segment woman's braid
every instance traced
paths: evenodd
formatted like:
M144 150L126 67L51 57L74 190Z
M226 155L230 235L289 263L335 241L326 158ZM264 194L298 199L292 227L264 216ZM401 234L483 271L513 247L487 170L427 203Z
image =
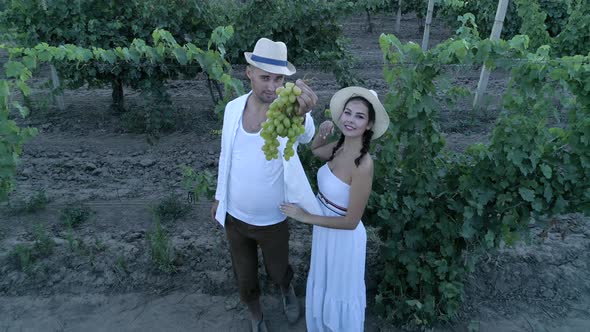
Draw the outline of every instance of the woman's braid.
M367 129L363 134L363 144L360 153L361 153L359 157L355 159L355 163L357 167L359 166L360 162L364 155L368 153L370 146L371 140L373 135L373 131L371 129Z
M332 154L328 161L332 161L334 157L337 150L343 145L345 137L346 136L342 133L337 143L334 147L332 153Z

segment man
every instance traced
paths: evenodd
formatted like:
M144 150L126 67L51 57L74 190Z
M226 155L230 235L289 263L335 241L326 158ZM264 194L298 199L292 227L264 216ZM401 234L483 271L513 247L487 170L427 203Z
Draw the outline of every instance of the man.
M281 156L287 139L280 138L279 158L267 161L262 150L264 141L260 134L262 123L266 121L266 111L277 96L275 90L284 84L285 77L294 74L296 69L287 59L287 49L284 43L262 38L257 41L253 52L244 52L247 63L246 73L251 85L251 92L229 102L224 113L217 187L214 203L210 215L225 228L241 299L247 306L251 315L253 331L267 331L259 301L260 293L258 275L258 262L257 247L261 248L266 269L270 276L281 288L283 308L289 322L294 323L299 317L299 304L292 285L293 271L288 260L289 242L289 231L286 217L279 209L280 204L286 201L298 203L309 210L314 210L317 204L296 153L288 162ZM294 82L303 91L297 98L299 105L299 114L304 116L305 132L297 138L296 144L310 142L315 132L313 120L309 113L317 102L317 96L302 80Z

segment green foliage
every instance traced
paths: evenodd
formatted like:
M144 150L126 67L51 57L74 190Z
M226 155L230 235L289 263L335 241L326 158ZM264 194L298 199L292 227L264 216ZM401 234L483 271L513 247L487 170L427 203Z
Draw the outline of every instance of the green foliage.
M509 39L519 33L522 23L528 23L517 14L519 2L528 6L538 5L542 12L547 13L547 21L551 20L549 31L553 31L557 34L564 22L563 18L567 13L570 0L559 1L550 0L526 1L509 1L501 37L504 39ZM476 22L480 29L481 35L486 37L490 35L493 25L498 4L498 0L480 0L476 1L468 0L454 0L452 1L446 1L442 9L444 15L449 21L451 25L456 24L455 19L460 16L466 13L473 13L476 17Z
M33 213L42 210L46 207L49 202L49 200L44 190L40 190L33 195L22 201L17 202L14 207L14 211L18 213Z
M342 39L335 40L336 47L333 50L320 52L318 51L314 51L314 56L317 57L317 64L322 71L332 71L336 79L338 84L342 87L358 85L360 81L352 73L353 68L356 61L352 55L347 50L346 40Z
M350 70L352 58L343 43L339 21L342 14L351 10L353 2L343 1L312 0L296 1L280 0L218 1L201 1L177 0L164 2L152 0L110 1L83 0L75 1L58 0L47 2L46 9L37 1L10 2L0 18L0 23L6 30L15 29L22 45L31 47L41 42L54 46L72 44L87 48L94 47L104 49L129 48L135 39L150 40L154 29L167 29L173 39L188 41L197 48L211 50L215 46L222 58L226 58L233 63L245 63L242 52L251 50L259 37L267 37L283 41L288 45L290 60L297 65L320 63L323 68L333 69L341 85L352 81ZM131 63L112 61L107 64L103 63L89 62L82 65L78 63L57 63L59 70L70 86L78 87L87 84L91 86L113 85L114 106L122 107L122 86L137 88L143 80L164 80L181 76L192 77L204 70L202 62L198 67L184 62L185 53L178 49L178 65L164 61L153 62L135 61ZM218 26L223 26L230 21L235 29L235 36L227 30L218 30ZM226 84L220 77L211 77L211 70L206 70L212 80ZM219 96L212 90L212 97L215 103L226 96ZM112 54L106 54L109 59L116 60ZM234 93L225 86L227 94ZM209 69L214 63L204 65Z
M572 4L578 0L558 0L560 1L552 0L538 0L530 2L534 4L538 3L541 10L547 15L544 21L545 26L547 31L552 38L560 34L566 24L567 24L568 18L571 14ZM523 18L523 23L525 21Z
M34 0L27 1L12 1L0 18L0 24L9 29L13 29L22 33L21 45L31 47L42 42L55 46L59 45L72 44L87 48L94 47L106 49L113 49L119 47L128 47L136 38L148 40L155 28L165 29L178 39L190 39L200 46L206 45L209 29L206 21L201 20L203 9L197 2L186 0L176 0L164 2L152 0L109 1L85 0L72 1L58 0L41 2ZM70 86L78 87L87 83L91 86L100 86L104 84L122 85L135 87L140 82L146 79L155 79L162 80L172 75L186 74L193 75L200 71L196 67L170 68L161 68L155 71L151 67L129 66L112 63L108 68L92 63L81 66L59 63L57 67Z
M116 259L114 265L114 270L121 274L125 274L129 272L128 264L123 256L119 255Z
M284 42L288 47L290 61L297 66L310 64L319 65L321 69L333 71L339 84L343 86L355 80L351 72L353 58L349 53L342 36L342 29L339 23L341 17L351 12L353 3L349 1L307 0L298 1L280 0L250 0L242 2L222 2L218 4L211 3L209 17L211 26L223 25L230 21L235 29L235 36L226 44L228 60L232 63L246 64L243 54L244 51L251 51L259 38L264 37Z
M55 243L53 239L50 235L45 226L41 223L37 223L35 226L34 233L35 242L33 247L36 258L42 258L50 256L54 252Z
M33 266L34 260L31 247L24 244L17 244L13 249L9 255L13 264L17 267L16 268L22 272L29 273Z
M397 0L361 0L359 1L354 1L354 4L348 15L358 15L362 12L366 12L367 22L367 31L372 33L374 25L371 21L371 15L375 13L380 13L384 12L390 15L398 13L399 1ZM400 14L415 13L419 21L419 30L423 32L424 26L424 18L427 16L428 0L419 1L409 0L401 0ZM457 5L457 3L463 4L461 0L434 0L435 5L433 11L433 17L436 17L440 9L442 4L446 5Z
M55 47L45 43L41 43L31 48L8 48L11 60L4 64L9 77L20 77L19 87L28 93L28 88L24 82L31 77L31 71L44 62L75 68L74 72L80 74L84 72L79 68L93 67L94 75L99 75L103 72L107 75L111 75L110 80L115 88L115 95L122 95L122 86L127 84L160 98L166 93L163 89L165 79L177 77L179 68L199 68L207 73L208 79L224 86L224 90L219 89L219 95L215 95L214 101L224 106L231 98L244 93L242 82L230 76L231 66L223 57L223 44L232 34L234 30L230 27L219 27L214 30L207 46L218 48L203 50L190 43L180 46L168 31L157 29L153 31L151 36L154 41L154 46L149 46L143 39L134 39L129 47L118 47L111 49L104 49L95 47L86 48L70 44ZM136 67L143 70L143 74L129 77L130 82L126 83L117 73L123 68Z
M527 18L522 20L522 24L519 31L522 34L528 36L531 42L530 48L536 49L543 45L549 45L551 42L551 38L545 24L547 13L541 11L540 7L537 1L523 0L516 0L518 15L521 18Z
M354 9L358 11L358 10L375 13L382 12L392 12L397 9L398 0L364 0L362 1L355 1L354 5Z
M197 171L187 166L182 166L182 177L181 184L182 188L188 192L189 201L196 202L202 199L212 200L214 198L217 182L216 184L216 179L211 172L207 170Z
M586 0L574 0L568 11L567 22L565 26L561 25L561 29L555 40L554 45L559 55L568 55L572 56L577 54L586 55L590 50L590 1ZM559 17L559 22L562 22L566 19L563 17Z
M159 202L157 206L155 207L154 212L158 219L164 222L175 221L182 218L189 212L190 208L187 204L183 203L179 196L172 194L170 194Z
M580 211L590 214L590 130L590 56L551 58L548 47L542 47L535 53L528 53L528 36L517 36L508 41L481 40L463 28L464 39L449 39L426 53L415 43L402 44L395 36L381 35L380 42L386 63L384 74L390 89L384 100L392 122L376 158L374 191L367 208L369 215L381 228L380 234L383 240L384 275L376 299L376 310L386 319L410 321L414 324L429 324L437 319L450 320L460 306L465 274L472 270L479 254L485 249L504 243L511 244L527 231L530 217ZM445 142L435 121L440 107L437 96L459 93L456 89L434 85L444 73L445 66L457 64L484 65L513 71L509 87L502 100L503 111L487 145L477 144L470 147L465 154L452 154L445 149ZM566 129L548 128L547 118L558 111L554 102L567 96L575 97L569 112L570 121Z
M509 2L508 8L501 35L503 39L509 39L519 34L525 34L529 36L532 48L536 49L542 45L551 45L554 55L559 56L580 54L585 55L590 48L590 2L586 0L565 0L561 1L547 0L518 0ZM498 1L494 0L471 1L467 0L455 0L446 2L442 9L451 24L460 24L452 21L457 17L469 12L475 14L475 23L479 27L481 36L489 36L494 22Z
M36 262L40 259L50 256L54 252L55 243L45 228L43 224L39 223L35 225L34 234L34 242L32 246L28 244L18 244L13 248L9 254L9 259L16 268L17 269L28 274L32 273Z
M29 110L12 100L11 89L16 87L20 89L23 95L28 95L30 91L26 85L20 81L15 82L2 79L0 82L0 188L0 202L5 201L12 190L14 190L14 177L24 143L29 140L37 134L37 130L33 128L20 128L15 121L11 119L11 110L18 110L23 119L28 113ZM4 64L6 78L14 77L28 79L31 75L30 71L25 67L19 66L14 62L9 61Z
M398 0L362 0L354 2L354 9L357 11L362 11L374 13L382 12L393 13L397 13L399 2ZM428 0L420 1L402 0L401 7L401 14L414 13L420 20L426 16L427 10ZM449 0L435 0L435 4L441 2Z
M446 18L451 26L458 27L457 17L469 13L475 14L476 19L476 23L479 28L479 33L487 38L490 34L494 23L498 2L497 0L456 0L448 2L442 8L442 16ZM507 11L502 30L501 38L505 39L509 39L518 33L521 24L521 20L517 14L517 6L515 1L509 1Z
M67 228L66 239L68 243L68 246L72 252L77 250L79 246L78 242L75 238L73 232L73 227L70 225L68 225Z
M166 91L166 89L162 82L151 80L143 82L141 94L143 98L140 104L132 108L121 116L121 121L124 128L129 132L139 134L147 134L148 142L155 143L160 138L160 134L173 131L175 126L173 119L174 108L170 96Z
M467 40L478 39L480 38L476 21L475 20L475 16L471 13L467 13L460 16L456 19L461 23L461 26L456 30L456 34L458 38Z
M532 42L531 47L535 49L543 45L550 45L552 48L552 53L559 56L582 54L586 54L590 48L590 3L586 0L581 0L558 2L536 1L530 1L518 0L518 15L522 20L521 33L529 35ZM539 4L545 4L550 10L544 12ZM563 11L564 5L568 12ZM553 21L553 26L548 25ZM558 22L558 26L554 25Z
M83 204L76 203L68 206L60 210L60 220L67 226L71 228L75 228L88 220L92 215L94 213L91 208Z
M224 85L225 94L220 93L217 100L220 105L224 105L233 97L244 93L242 82L230 76L231 66L223 57L224 50L221 46L232 34L232 28L216 28L209 42L209 46L213 45L221 51L209 49L205 51L190 43L180 46L168 31L160 30L153 30L154 46L150 46L140 39L135 39L129 47L110 49L93 48L89 49L70 44L57 47L42 43L30 48L15 47L7 49L11 59L4 64L5 77L15 81L0 80L0 148L0 201L6 200L9 192L14 189L14 177L18 160L24 143L36 134L37 130L33 128L21 128L9 117L12 109L18 110L23 118L28 114L28 109L11 100L11 89L17 88L25 96L30 95L30 89L25 83L32 75L32 71L43 63L54 63L69 64L77 66L95 65L111 72L119 65L141 66L149 72L155 72L156 68L164 68L169 64L176 64L182 66L197 65L206 72L210 80ZM157 133L166 127L167 106L162 102L162 96L166 96L160 76L154 80L140 80L140 87L145 88L159 102L154 105L155 114L146 117L145 127L152 136L157 138Z
M67 44L55 47L43 42L29 48L16 47L8 49L11 60L4 64L8 77L19 77L24 90L29 88L23 83L31 76L31 70L37 68L39 64L47 62L54 64L65 73L71 73L67 80L77 87L86 84L92 86L110 83L113 87L114 102L122 108L123 85L160 95L165 80L185 75L193 76L200 71L206 72L208 79L224 87L223 91L218 89L219 95L212 95L214 102L225 105L228 101L244 92L242 82L231 77L231 66L224 58L224 50L223 45L233 33L232 27L219 27L213 30L206 51L189 42L183 46L179 45L170 32L160 29L155 30L150 34L155 46L150 46L142 39L134 39L128 46L105 49L93 46L86 48L79 45Z
M402 5L402 13L412 12L416 13L417 18L420 20L420 25L421 31L423 28L423 20L426 16L427 12L428 0L422 1L411 1L403 0ZM437 15L439 8L436 4L439 0L435 0L435 4L433 14L433 18Z
M363 10L366 14L367 19L366 30L368 33L373 31L374 24L371 20L371 14L381 12L392 12L393 1L387 0L365 0L363 1L355 1L353 10L354 9L352 14L356 15Z
M152 262L158 270L167 273L172 273L176 271L176 267L173 262L174 256L173 248L166 232L162 227L159 219L156 215L155 220L155 230L147 235L146 237L150 245L150 250Z

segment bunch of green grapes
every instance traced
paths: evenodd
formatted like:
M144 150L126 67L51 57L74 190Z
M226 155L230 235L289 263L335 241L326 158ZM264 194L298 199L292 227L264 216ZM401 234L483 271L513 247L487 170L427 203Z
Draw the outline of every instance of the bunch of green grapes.
M279 87L276 91L278 98L271 103L267 112L267 120L262 125L261 135L265 142L262 148L267 160L277 159L279 143L278 137L288 137L283 156L288 161L295 153L293 146L297 137L304 133L305 129L303 125L303 116L298 115L299 105L296 98L302 93L301 89L291 82L287 82L284 87Z

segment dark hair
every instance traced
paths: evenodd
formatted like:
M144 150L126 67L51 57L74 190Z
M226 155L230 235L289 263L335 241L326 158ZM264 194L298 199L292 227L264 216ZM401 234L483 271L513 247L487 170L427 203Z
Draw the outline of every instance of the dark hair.
M355 159L355 165L358 167L362 158L368 153L370 147L370 143L373 135L373 130L368 129L363 133L362 142L362 147L360 152L360 156ZM348 99L344 105L344 109L348 103L352 101L361 101L368 109L369 120L368 123L375 123L375 112L372 104L364 98L360 96L355 96ZM343 133L342 133L337 143L333 149L332 154L328 161L332 161L334 157L337 150L343 145L345 137Z

